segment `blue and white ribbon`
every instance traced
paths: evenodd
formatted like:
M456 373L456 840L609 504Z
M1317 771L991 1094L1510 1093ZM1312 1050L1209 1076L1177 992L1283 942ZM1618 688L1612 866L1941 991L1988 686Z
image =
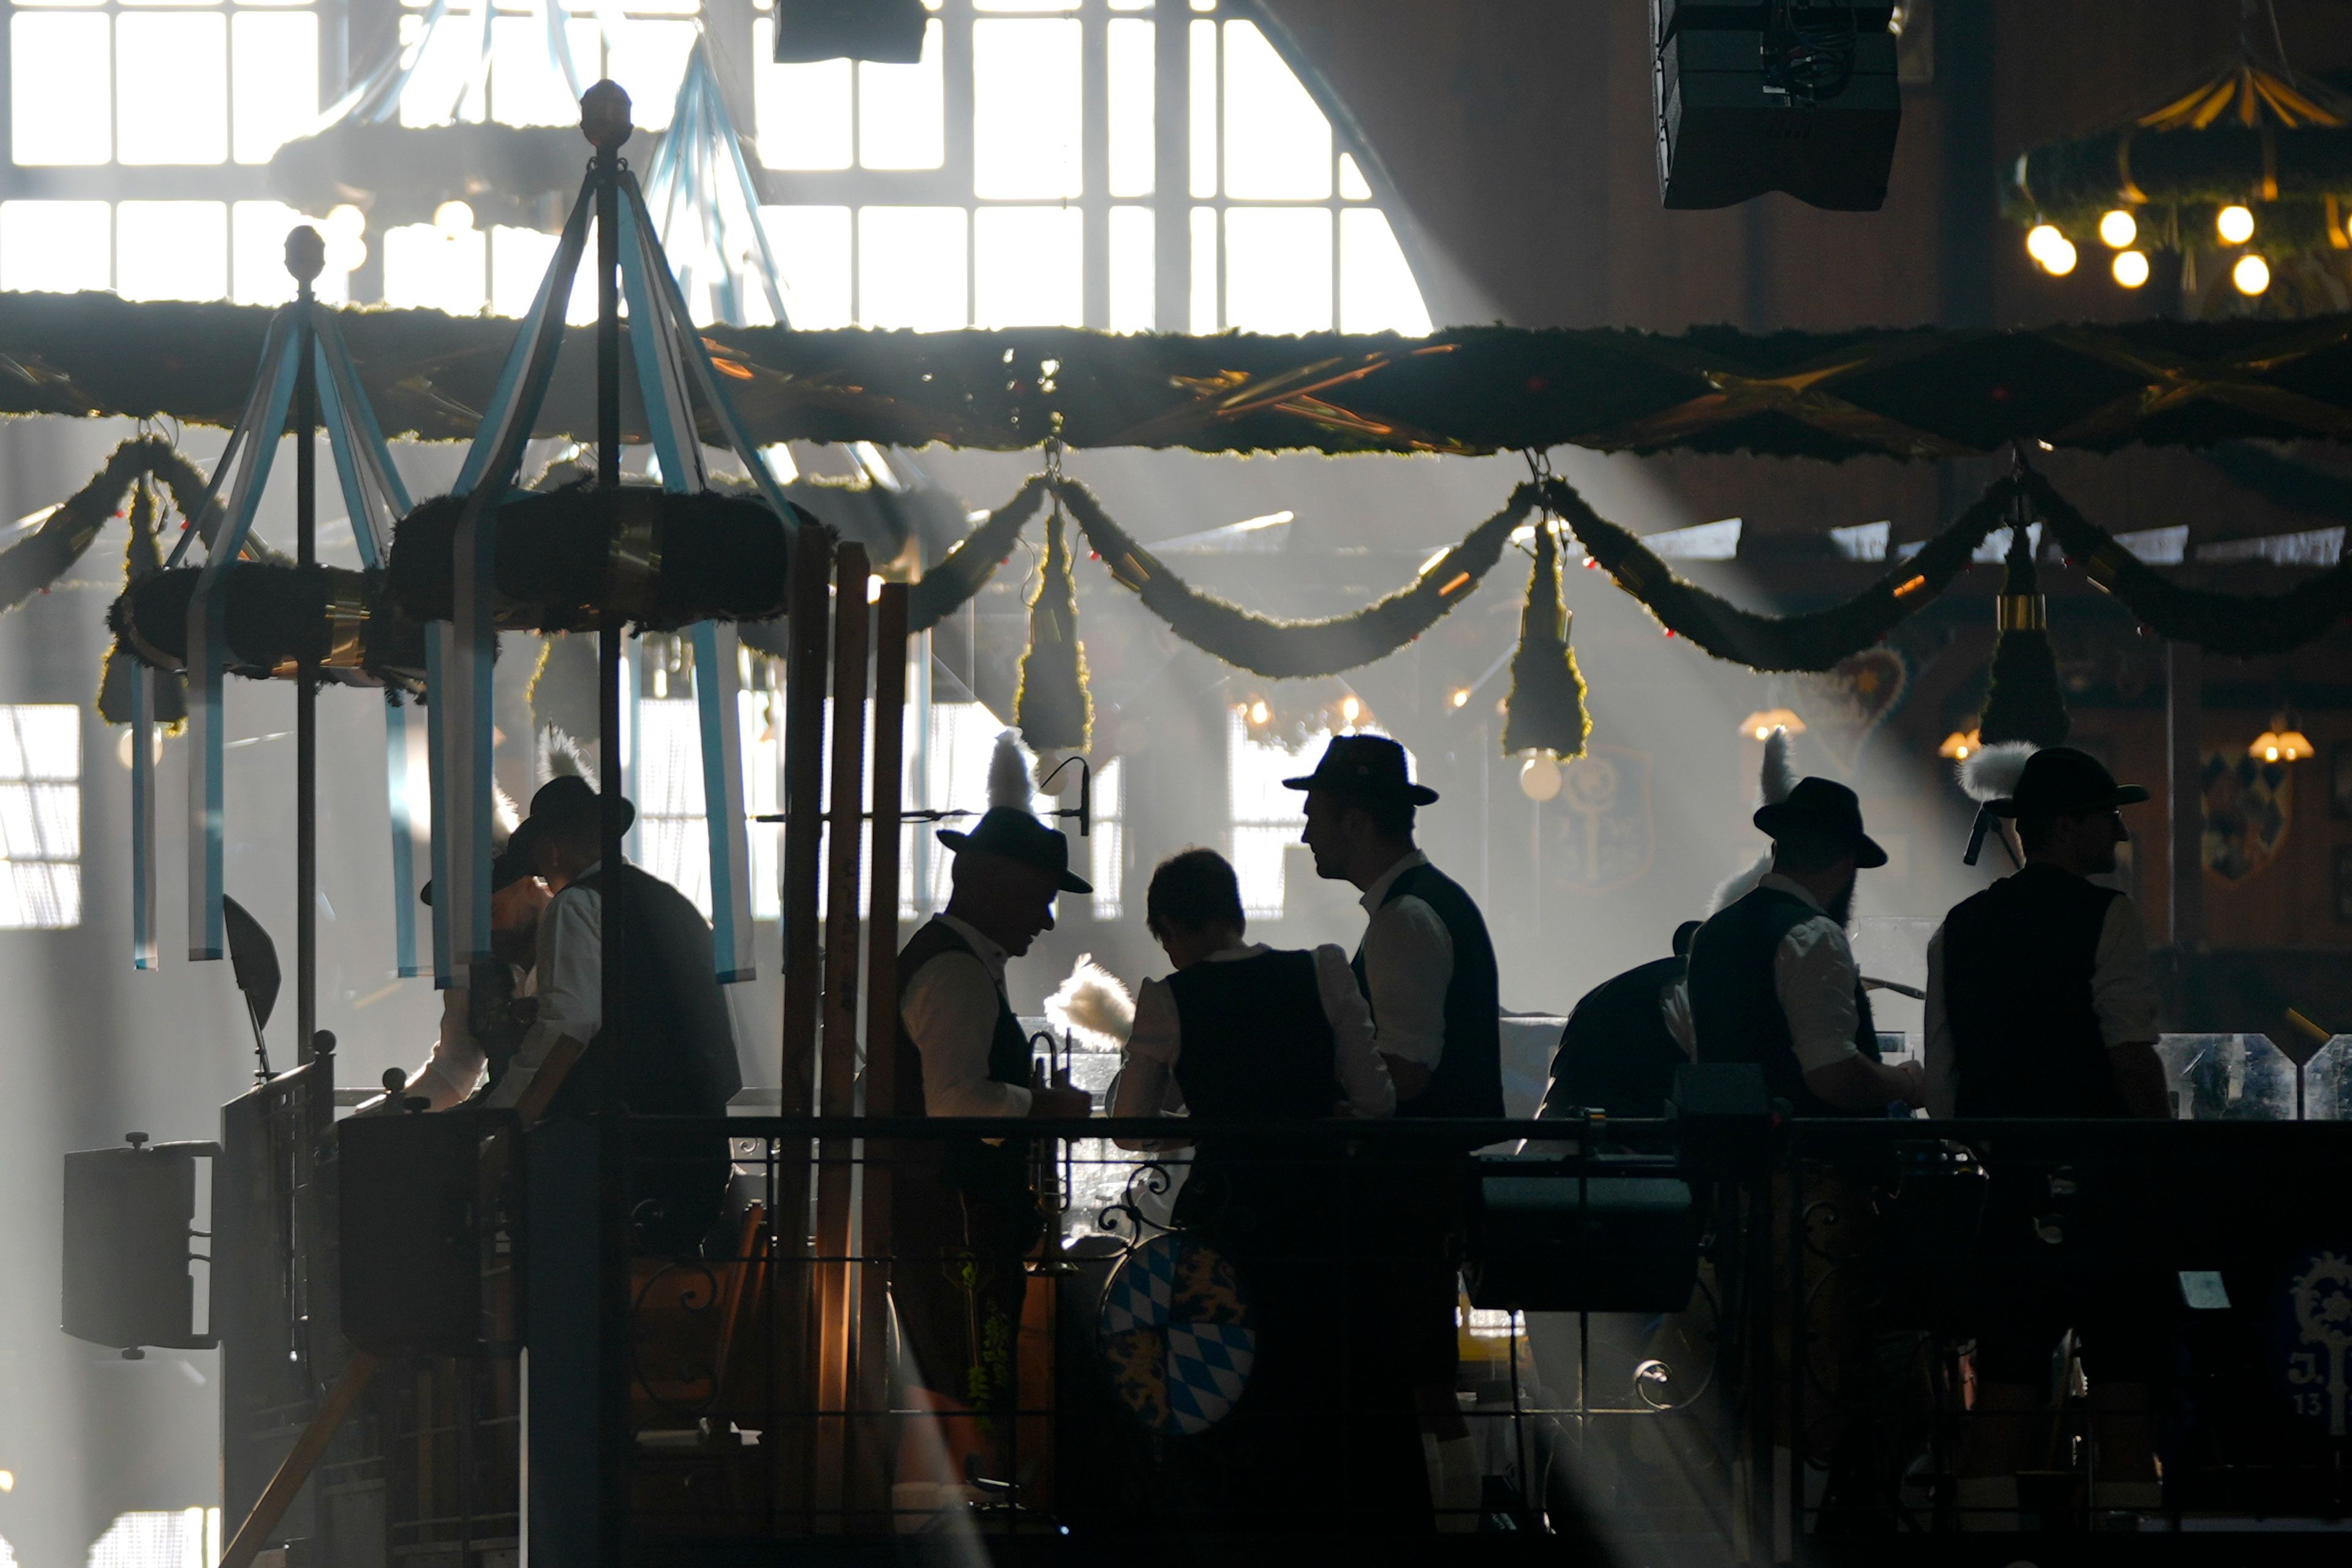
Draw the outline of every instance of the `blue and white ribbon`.
M131 736L133 898L132 902L132 960L135 969L152 972L160 968L157 914L156 816L152 682L157 674L135 659L131 661L132 709Z
M710 900L717 977L721 984L754 979L750 863L741 763L739 643L733 624L705 620L690 626L710 866Z

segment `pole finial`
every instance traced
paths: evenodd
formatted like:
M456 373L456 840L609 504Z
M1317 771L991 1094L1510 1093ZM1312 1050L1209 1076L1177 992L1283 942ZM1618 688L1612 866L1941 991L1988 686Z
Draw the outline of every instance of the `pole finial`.
M313 282L323 271L325 264L325 247L323 238L316 228L305 224L290 229L285 240L285 264L289 272L300 282L306 285Z
M583 94L581 126L583 136L602 152L616 151L632 134L632 104L627 93L619 84L608 79L594 83Z

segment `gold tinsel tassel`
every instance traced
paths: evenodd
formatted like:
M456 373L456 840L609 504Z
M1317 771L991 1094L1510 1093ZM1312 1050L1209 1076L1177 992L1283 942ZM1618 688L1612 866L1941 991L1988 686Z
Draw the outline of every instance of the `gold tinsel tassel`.
M134 584L163 568L155 526L159 508L152 479L142 476L133 483L128 516L130 532L125 559L127 584ZM105 722L129 724L132 718L132 693L129 683L134 671L142 667L136 657L117 641L104 657L99 700L100 715ZM180 676L163 671L153 671L153 721L175 727L185 720L184 690Z
M1046 551L1036 594L1030 602L1030 642L1021 660L1014 714L1024 742L1037 753L1084 752L1090 747L1092 707L1083 647L1077 637L1075 578L1065 535L1066 521L1058 498L1046 522Z
M1585 706L1586 686L1569 639L1571 619L1562 602L1559 545L1551 519L1539 521L1535 533L1535 556L1518 646L1513 657L1502 743L1503 753L1546 752L1564 762L1583 755L1591 723Z

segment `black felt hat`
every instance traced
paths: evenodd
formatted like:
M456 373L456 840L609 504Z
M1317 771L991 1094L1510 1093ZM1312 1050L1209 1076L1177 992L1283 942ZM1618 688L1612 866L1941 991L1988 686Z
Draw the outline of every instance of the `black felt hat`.
M1069 843L1064 835L1017 806L998 805L984 812L970 833L942 829L936 837L951 850L960 853L967 849L996 854L1021 864L1055 873L1060 890L1076 893L1091 893L1091 884L1068 870Z
M1784 799L1760 807L1753 816L1754 826L1776 840L1796 836L1853 844L1857 868L1883 868L1889 859L1885 850L1864 832L1858 797L1851 788L1827 779L1808 776L1799 781Z
M1300 790L1328 790L1362 799L1400 798L1414 805L1433 805L1439 797L1434 791L1409 780L1405 751L1399 742L1382 736L1353 735L1332 738L1312 774L1281 781L1286 788Z
M495 854L491 862L490 889L494 894L535 873L527 855L517 853L510 839L509 844ZM434 903L434 884L428 880L420 892L420 900L428 907Z
M2084 752L2070 747L2047 747L2035 752L2025 763L2011 796L1987 802L1987 809L2002 817L2063 816L2114 808L2148 801L2150 793L2141 786L2120 784L2105 766Z

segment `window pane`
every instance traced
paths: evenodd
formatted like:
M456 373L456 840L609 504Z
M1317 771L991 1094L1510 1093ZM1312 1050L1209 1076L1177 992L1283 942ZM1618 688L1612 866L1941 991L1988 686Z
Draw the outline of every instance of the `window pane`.
M1123 760L1114 758L1097 772L1092 784L1093 814L1088 877L1094 887L1093 911L1097 920L1118 920L1123 914L1123 815L1120 805Z
M230 299L237 304L275 305L293 300L296 285L284 265L284 241L289 231L302 219L301 215L283 204L268 201L235 202L231 209ZM343 283L347 277L330 268L318 281L322 296L330 285Z
M19 15L11 20L11 110L14 162L20 165L105 163L111 158L111 113L109 19L102 16Z
M1252 22L1234 22L1224 25L1224 190L1227 196L1246 199L1327 199L1331 195L1333 152L1330 126L1302 84Z
M1218 131L1217 121L1217 26L1213 22L1196 21L1189 25L1190 63L1189 83L1190 194L1200 200L1217 195Z
M960 207L872 207L859 211L858 253L859 319L866 327L926 331L957 330L969 324L966 283L966 213Z
M975 195L983 199L1056 199L1082 195L1080 144L1080 23L1058 20L982 20L973 24L974 118L972 132Z
M1372 193L1354 155L1342 152L1339 158L1339 183L1341 197L1351 201L1367 201L1372 199Z
M1332 325L1331 213L1328 208L1231 208L1225 215L1226 247L1225 325L1240 330L1270 333L1291 333L1329 330Z
M1424 302L1386 215L1376 207L1346 210L1340 214L1341 259L1340 328L1349 332L1393 331L1411 336L1425 336L1433 327Z
M794 65L777 65L771 60L773 22L764 17L753 21L755 121L759 155L764 167L783 170L826 171L847 169L852 162L850 62L845 59Z
M1079 0L974 0L973 8L981 12L1020 13L1072 12L1080 9Z
M1190 306L1190 331L1196 335L1213 334L1222 329L1219 303L1219 256L1217 211L1212 207L1195 207L1191 212Z
M391 306L437 309L454 315L473 315L486 304L487 236L477 230L446 230L432 225L411 225L389 229L383 236L384 303Z
M489 311L502 317L519 318L528 313L558 246L557 237L525 228L500 226L491 228L489 242L490 272Z
M1157 327L1155 222L1151 208L1121 205L1111 210L1108 229L1109 310L1108 330L1117 332L1150 331Z
M318 114L318 37L316 15L309 11L236 15L233 17L231 37L235 89L232 129L235 159L241 163L264 163L283 143L307 132Z
M117 161L126 164L217 164L227 158L227 18L218 15L133 14L118 16L116 42Z
M846 327L853 323L851 210L845 206L762 207L761 216L780 271L793 327L804 330L825 330Z
M80 851L80 736L79 710L69 703L0 707L0 929L54 929L77 925L81 918L79 867L73 862Z
M0 866L6 875L0 878L0 929L68 929L80 924L81 906L79 867L71 863L35 863Z
M865 168L881 170L938 169L944 162L943 40L940 22L929 22L921 61L912 66L860 61L858 83L858 163Z
M14 201L0 204L0 289L66 292L110 287L110 208L106 202Z
M116 292L124 300L220 300L228 293L228 217L226 203L195 201L124 201L116 207Z
M1108 194L1117 198L1152 195L1156 170L1154 23L1115 19L1107 26Z
M494 17L492 21L492 63L489 85L490 113L499 122L520 126L559 126L577 124L580 107L556 61L550 58L544 24L539 16ZM593 76L601 57L598 28L593 21L573 20L566 23L568 42L575 66L586 76Z
M1065 207L982 208L974 216L974 324L983 328L1084 325L1082 263L1083 216L1079 209Z
M60 703L7 705L0 708L0 780L78 783L81 766L79 711L76 705Z
M629 21L618 44L608 51L605 73L630 93L635 124L642 130L661 130L669 124L685 67L698 29L693 21Z

